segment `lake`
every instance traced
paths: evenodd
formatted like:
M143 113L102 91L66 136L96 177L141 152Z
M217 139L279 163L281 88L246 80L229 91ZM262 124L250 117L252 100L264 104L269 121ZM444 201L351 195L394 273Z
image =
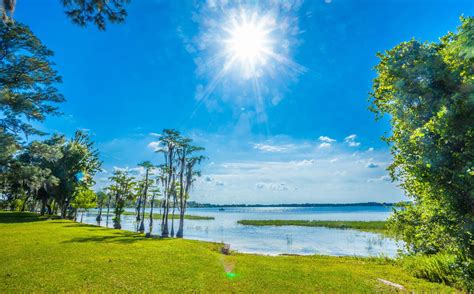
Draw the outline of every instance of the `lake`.
M223 242L231 244L231 249L244 253L252 253L273 255L284 254L299 254L303 255L314 254L341 256L377 256L382 255L392 257L396 255L399 247L394 240L378 234L346 229L333 229L321 227L273 226L246 226L237 224L237 220L250 219L259 219L263 220L282 219L305 220L384 220L388 218L392 210L390 207L375 206L347 206L343 207L241 207L225 208L224 212L216 208L188 208L187 215L214 216L215 220L185 220L184 237L190 239L217 242ZM122 216L122 229L136 232L137 224L133 215ZM95 217L97 212L91 211L84 215L84 223L97 224ZM153 234L159 234L160 220L155 220ZM112 216L110 216L108 227L113 227ZM148 217L144 226L148 230ZM100 225L105 226L105 216ZM179 221L175 220L175 232ZM126 211L135 211L132 207ZM155 208L154 212L160 212Z

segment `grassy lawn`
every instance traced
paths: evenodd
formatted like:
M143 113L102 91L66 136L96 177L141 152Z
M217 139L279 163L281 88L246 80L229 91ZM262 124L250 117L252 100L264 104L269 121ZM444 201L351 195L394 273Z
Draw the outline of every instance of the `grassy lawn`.
M324 227L342 229L354 229L362 231L379 233L388 234L386 226L386 221L335 221L313 220L241 220L237 222L242 225L265 226L299 226L320 227Z
M405 286L408 291L425 292L453 292L454 290L440 284L433 284L411 276L392 262L380 259L370 259L347 257L309 256L262 256L243 254L222 255L219 251L220 244L188 240L170 239L147 239L138 234L77 223L60 219L46 220L31 214L10 213L0 212L0 293L37 292L180 292L211 292L218 293L241 292L287 293L334 292L389 292L397 290L376 280L380 278ZM226 275L226 271L232 271L235 276Z
M212 220L215 218L210 216L205 216L189 215L185 214L184 218L186 219L193 220ZM162 217L162 215L158 213L153 213L153 219L161 219ZM134 212L127 211L123 212L123 215L136 215L136 213ZM179 213L178 213L174 215L174 219L179 219ZM149 213L146 213L145 216L146 219L150 218L149 217ZM173 218L171 214L169 216L170 219Z

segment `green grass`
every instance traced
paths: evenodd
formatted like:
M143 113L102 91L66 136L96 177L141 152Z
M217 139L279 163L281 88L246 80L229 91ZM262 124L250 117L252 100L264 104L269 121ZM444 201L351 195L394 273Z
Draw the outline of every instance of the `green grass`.
M190 220L214 220L214 217L206 216L189 215L185 215L184 218ZM162 217L162 215L158 213L153 213L153 219L161 219ZM123 214L124 215L136 215L136 213L134 212L125 211ZM170 213L169 218L179 219L179 214L175 214L174 217ZM146 216L144 217L149 218L149 213L144 215Z
M244 254L223 255L219 252L220 244L180 239L148 239L135 233L76 223L65 220L40 218L33 214L9 213L0 212L0 293L51 292L165 292L182 293L189 292L236 293L290 293L339 292L346 293L361 292L366 293L395 292L394 288L379 282L377 278L385 279L405 286L408 291L438 293L454 292L452 288L413 277L393 261L377 258L332 257L326 256L263 256Z
M342 229L354 229L362 231L379 233L388 234L386 223L385 221L335 221L313 220L239 220L238 223L243 225L264 226L301 226L318 227L322 227Z

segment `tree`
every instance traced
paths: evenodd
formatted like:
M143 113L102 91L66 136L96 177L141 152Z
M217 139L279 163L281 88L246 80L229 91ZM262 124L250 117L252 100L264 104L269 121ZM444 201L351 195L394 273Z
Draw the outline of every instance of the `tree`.
M166 238L169 237L169 228L168 224L169 216L170 202L171 198L175 199L176 195L176 181L175 164L177 152L177 146L180 139L180 134L177 130L170 129L163 130L163 134L160 138L160 144L162 148L156 151L163 153L165 162L162 168L165 173L165 178L163 182L163 192L164 196L163 203L162 228L162 237Z
M406 242L407 249L413 253L432 254L445 251L458 257L458 265L465 281L474 281L474 192L474 44L474 17L461 18L461 25L457 33L451 33L441 38L439 43L421 43L415 40L404 42L380 55L380 63L376 66L377 76L373 82L372 103L371 110L377 113L378 117L389 114L393 132L385 139L391 146L393 162L389 168L392 178L401 182L401 186L413 201L401 210L395 212L391 220L394 229L398 236ZM471 283L468 287L474 287Z
M96 218L96 220L99 224L102 219L102 210L105 203L108 198L108 195L102 191L98 191L100 192L96 193L96 198L97 208L99 209L98 214Z
M115 204L114 228L121 229L121 216L124 211L124 207L126 200L132 200L134 196L133 194L133 190L136 184L133 177L128 176L127 171L119 170L115 170L113 176L108 179L112 181L112 185L108 188L115 196Z
M187 206L187 202L189 197L189 193L196 176L200 176L200 172L194 170L195 166L205 159L205 157L201 155L196 156L195 153L205 150L203 149L205 148L191 145L192 140L187 138L183 138L180 142L178 150L178 160L180 165L179 174L179 184L180 188L179 191L179 209L180 213L179 222L179 226L178 231L176 236L179 238L183 238L184 222L184 217Z
M181 135L178 131L171 129L164 129L160 138L160 144L161 148L156 151L163 153L165 161L160 167L160 172L159 181L162 187L163 198L162 205L163 209L162 220L162 237L169 237L168 223L170 208L170 202L172 199L172 213L171 236L174 236L174 217L175 209L177 205L180 212L180 222L177 237L183 237L183 232L184 216L189 196L190 189L195 178L200 173L194 171L195 165L200 163L205 157L194 154L205 149L191 145L192 140Z
M150 203L149 223L149 232L150 236L152 234L153 226L153 212L156 199L157 198L155 197L160 195L160 189L158 188L154 188L156 189L152 189L152 197ZM157 183L159 183L159 180L157 180Z
M114 187L112 186L110 186L105 189L107 192L107 205L106 222L106 227L108 227L108 223L110 211L110 206L112 198L112 197L114 194Z
M92 208L96 206L96 194L90 189L86 186L79 186L74 193L74 197L72 202L71 205L76 211L75 215L77 215L77 210L81 209L81 218L80 222L82 223L83 219L83 215L86 210L87 212L87 209Z
M141 163L137 166L143 167L145 170L145 176L143 180L142 190L140 194L140 199L142 203L141 205L142 209L141 214L141 220L140 224L139 229L138 231L143 233L145 229L144 225L145 211L145 207L146 205L149 186L153 184L153 181L149 180L150 172L154 167L154 166L151 162L147 161ZM139 205L138 214L140 214L140 203Z
M70 204L74 198L74 193L77 187L82 185L91 186L94 184L93 177L101 168L102 163L99 159L99 154L89 136L81 131L77 131L74 137L61 146L61 151L63 155L57 163L51 166L53 173L60 181L58 186L54 189L53 194L54 198L60 209L61 216L64 218L68 216L68 211Z
M0 137L5 145L5 140L17 139L18 134L30 135L42 133L31 125L29 121L43 121L46 115L58 113L55 104L64 101L63 97L58 91L56 87L61 82L61 78L53 68L54 64L51 60L53 52L43 45L39 39L31 32L29 28L19 23L12 25L0 22L0 107L2 114L0 121Z
M89 23L93 23L101 30L106 30L106 22L115 23L121 23L125 20L127 13L124 6L130 2L130 0L60 0L65 9L65 13L72 21L74 23L83 27ZM13 22L13 14L15 10L16 0L2 0L2 16L4 23Z

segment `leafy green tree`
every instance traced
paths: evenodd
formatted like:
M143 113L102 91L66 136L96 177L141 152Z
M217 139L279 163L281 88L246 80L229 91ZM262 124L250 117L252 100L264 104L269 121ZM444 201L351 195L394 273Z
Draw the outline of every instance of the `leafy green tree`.
M115 170L113 176L108 179L112 182L108 189L114 194L115 198L115 204L114 228L121 229L121 216L124 211L125 201L134 199L134 195L133 191L136 185L134 178L128 175L127 171L119 170Z
M77 212L77 210L81 210L81 218L80 222L82 223L83 219L83 215L85 211L86 211L90 208L94 208L96 205L96 194L91 189L86 186L79 186L74 193L74 197L71 205Z
M446 252L458 256L458 265L464 279L470 288L474 288L474 264L472 260L474 256L474 17L461 18L461 25L457 33L450 33L440 39L440 43L421 43L415 40L404 42L380 55L380 63L376 66L377 76L373 82L372 109L380 117L385 114L389 115L392 127L391 134L385 139L391 146L393 162L389 168L392 178L401 182L401 186L414 201L395 213L392 220L394 230L406 243L407 249L413 253L433 254L439 252Z
M161 147L157 152L163 153L165 163L161 168L165 173L165 177L163 183L163 192L164 196L163 203L162 226L162 231L161 236L165 238L169 237L169 217L170 203L171 199L175 199L176 195L176 165L175 167L177 153L178 143L181 137L180 133L178 131L171 129L164 129L162 135L159 140Z
M11 146L13 137L16 141L19 134L29 135L42 133L31 125L29 121L43 121L46 115L57 114L56 103L62 102L64 98L55 87L61 82L61 78L53 68L54 64L51 60L53 52L44 46L38 38L31 32L29 28L21 24L10 25L0 22L0 108L2 115L0 119L0 146ZM10 144L5 143L10 140Z
M191 145L192 140L187 138L183 138L179 143L178 154L179 170L178 174L179 182L179 193L178 202L180 214L179 221L179 226L178 231L176 236L179 238L183 238L184 222L184 217L187 206L187 202L189 198L190 190L197 176L200 176L200 172L194 170L195 166L205 159L205 157L201 155L197 155L195 154L204 150L204 148L202 147Z
M98 152L88 135L78 130L74 137L61 146L61 151L63 155L56 164L52 165L51 168L53 175L59 179L59 185L51 192L60 209L61 216L64 218L68 216L70 205L74 198L74 193L77 187L82 185L91 186L94 184L93 177L101 168L101 163Z
M183 237L183 232L184 216L189 196L190 189L195 178L200 173L194 171L194 167L202 161L205 157L195 154L205 149L204 148L191 145L192 140L181 135L178 131L171 129L164 129L160 138L160 149L156 151L164 154L164 163L159 168L160 172L159 179L162 188L163 198L162 205L163 209L162 220L162 237L174 236L174 215L176 207L180 210L180 222L177 237ZM168 226L170 209L172 206L172 213L171 232L169 232Z

